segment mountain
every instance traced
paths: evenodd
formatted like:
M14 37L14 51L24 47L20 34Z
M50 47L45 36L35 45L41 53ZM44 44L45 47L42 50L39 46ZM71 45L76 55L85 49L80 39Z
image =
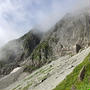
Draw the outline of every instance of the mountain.
M34 88L36 87L36 90L37 90L37 87L40 90L39 86L38 85L43 85L44 87L45 85L43 85L43 81L44 83L47 84L44 82L46 79L48 81L54 79L54 80L58 80L58 77L59 77L60 81L63 80L63 78L61 79L61 77L59 75L63 76L63 73L66 73L66 74L64 74L64 77L69 74L79 64L81 63L81 62L88 54L90 52L90 14L89 14L89 9L88 8L86 9L75 11L74 12L66 14L61 20L58 21L49 31L43 34L42 32L39 32L37 29L34 29L29 32L28 33L21 37L19 39L13 40L7 43L6 45L2 47L0 50L0 74L2 76L6 75L6 77L0 80L1 89L3 88L9 87L7 85L9 85L15 82L15 81L17 81L17 83L20 83L20 82L17 81L18 80L18 77L17 76L23 75L22 74L26 74L27 75L27 71L30 76L28 76L28 78L23 77L21 83L23 82L23 84L21 84L15 87L15 83L14 86L15 88L13 90L20 90L20 88L21 88L21 90L28 90L30 86L32 86ZM70 78L72 74L75 74L76 73L75 80L77 80L76 76L78 76L78 74L79 74L79 76L82 76L79 74L80 70L84 70L81 68L84 67L84 64L86 65L86 70L89 64L89 63L86 58L84 62L86 62L86 63L83 63L79 66L80 67L79 70L78 70L78 67L74 70L73 73L68 76L69 77L69 79L67 78L59 86L56 87L55 90L60 87L60 89L65 90L63 89L63 85L70 84L69 90L73 86L73 82L75 82L72 80ZM14 73L12 74L13 70L21 67L22 74L17 70L17 72L15 73L15 70ZM52 81L49 84L52 86ZM68 81L70 80L71 82L69 84ZM56 86L57 83L55 83L54 87ZM10 80L10 77L12 77L12 80ZM4 82L6 84L6 86L2 82ZM37 79L39 79L39 82L37 81ZM29 79L31 83L28 82ZM75 72L75 71L78 71L78 73ZM33 78L33 77L36 77L36 79ZM32 80L34 79L35 83ZM51 87L49 87L49 90L50 90ZM17 77L13 77L13 75ZM18 86L22 86L22 88ZM88 75L88 73L85 74ZM38 69L37 71L36 69ZM34 70L36 70L35 72ZM51 73L50 71L52 71ZM49 78L49 80L47 78ZM87 80L86 78L85 80ZM66 81L66 83L64 83ZM33 84L34 86L32 86ZM62 85L62 87L60 87ZM74 90L76 90L75 88ZM19 74L19 75L16 74ZM9 79L8 79L9 76ZM88 57L90 56L90 55ZM74 78L74 76L73 77ZM63 85L62 84L63 83Z
M8 74L15 68L21 65L18 65L25 60L29 55L30 57L30 55L34 49L39 43L41 39L42 35L41 32L40 32L36 30L32 30L20 38L15 40L13 40L9 42L3 47L0 49L0 75L4 75Z
M36 30L32 30L20 38L9 42L5 46L0 49L0 75L4 75L8 74L16 67L20 66L24 66L25 67L25 71L27 71L31 72L36 69L42 66L46 63L50 63L51 61L56 59L62 56L68 55L72 55L79 52L79 50L84 48L90 45L90 41L89 43L90 37L90 30L89 32L90 26L90 18L89 9L84 9L86 10L80 10L73 14L74 13L69 13L67 14L59 21L44 35L40 32ZM43 35L43 39L42 37Z
M54 26L49 30L41 41L40 43L34 50L30 56L29 58L28 56L27 62L24 63L24 65L26 65L25 71L27 71L31 72L36 69L42 66L46 63L48 63L52 61L53 60L54 60L59 57L67 55L71 55L71 56L83 49L89 46L90 44L90 17L89 10L87 9L83 10L81 10L75 13L67 14L58 22L57 22L55 26Z

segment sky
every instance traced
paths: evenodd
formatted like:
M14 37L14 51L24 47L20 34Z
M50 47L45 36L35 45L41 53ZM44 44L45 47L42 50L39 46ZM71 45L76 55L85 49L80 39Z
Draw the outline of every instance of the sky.
M12 40L18 38L23 35L27 32L31 30L33 28L37 28L43 30L41 31L46 31L50 28L58 21L67 13L72 11L86 7L90 5L90 0L0 0L0 47L6 43L10 40Z

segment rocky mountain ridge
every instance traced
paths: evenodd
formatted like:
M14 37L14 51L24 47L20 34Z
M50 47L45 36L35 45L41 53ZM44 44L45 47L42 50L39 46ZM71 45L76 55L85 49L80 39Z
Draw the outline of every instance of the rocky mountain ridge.
M35 30L31 31L20 38L16 40L11 41L1 49L0 50L0 75L4 75L8 74L15 68L19 66L23 66L25 67L24 71L27 72L31 72L36 69L40 68L42 66L47 63L49 63L53 60L62 56L68 55L72 55L79 52L81 50L79 49L84 49L84 48L89 46L90 44L90 24L90 15L88 11L88 10L86 11L79 11L77 14L77 12L74 14L66 14L60 21L56 23L57 24L50 29L44 36L44 38L42 38L42 33L40 33Z
M82 49L83 49L89 46L90 44L90 30L89 32L90 28L90 15L88 11L88 10L86 11L81 12L83 11L81 11L76 14L68 14L67 16L67 14L58 22L56 24L53 28L51 28L52 30L48 31L50 32L47 32L45 36L40 43L34 50L30 56L27 60L26 64L25 62L26 67L25 71L29 71L30 72L37 68L38 68L46 63L48 63L55 59L56 58L67 55L72 55L79 52L81 48ZM31 69L29 68L34 67Z
M39 44L40 41L42 36L41 33L40 33L36 31L32 30L20 38L15 40L13 40L9 42L3 47L0 49L0 75L4 75L8 74L15 68L21 65L19 64L25 60L23 59L26 59L29 55L30 57L30 55L35 47Z

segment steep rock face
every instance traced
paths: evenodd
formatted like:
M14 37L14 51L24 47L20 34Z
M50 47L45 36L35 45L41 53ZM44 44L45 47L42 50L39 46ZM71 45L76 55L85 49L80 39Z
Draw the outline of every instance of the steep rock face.
M58 54L56 55L60 54L61 48L61 46L63 46L62 51L69 51L69 50L71 51L75 48L73 47L77 45L76 44L80 45L81 49L82 48L88 45L90 36L89 37L90 33L90 30L89 32L90 28L90 16L88 12L83 12L85 11L78 13L74 15L73 14L69 14L67 15L55 25L55 26L52 33L48 36L51 36L48 38L52 39L55 38L53 39L57 39L57 41L58 41L54 47L55 47L54 50L55 53L53 54ZM63 54L65 52L62 52L61 55Z
M16 40L10 42L4 47L0 50L1 54L0 52L0 74L8 74L11 70L20 65L24 65L25 67L25 71L27 71L31 72L36 69L40 67L46 63L48 63L52 61L52 60L61 56L68 55L66 54L72 55L76 49L77 52L76 46L79 45L81 49L90 45L90 17L89 10L86 11L80 11L77 13L71 14L67 14L58 22L57 22L55 26L51 28L51 30L45 34L44 38L41 41L42 34L37 32L36 30L31 31L22 37ZM77 54L79 52L79 48L78 50Z
M20 38L19 39L8 42L8 44L7 44L3 47L0 49L0 75L4 74L5 75L10 73L14 68L18 67L20 63L24 61L29 55L30 57L30 55L35 47L39 44L41 38L40 35L41 33L38 32L33 30L32 32L32 30Z
M56 24L53 30L48 36L49 43L51 43L51 47L53 48L54 56L55 54L60 55L64 53L62 52L61 54L61 51L65 51L63 50L69 51L69 50L71 51L75 48L73 47L77 45L76 44L80 45L81 47L82 48L88 45L90 41L89 42L90 38L90 15L88 11L87 12L85 11L81 11L83 12L79 12L75 14L68 14L64 16L62 20L61 20L57 23Z
M66 54L71 54L71 55L76 52L77 54L79 51L79 49L77 53L75 50L76 50L77 43L80 47L80 49L84 48L88 46L90 41L90 15L88 10L86 11L79 11L78 13L72 14L68 14L66 15L52 28L51 29L45 36L41 42L35 49L29 58L27 59L26 66L25 70L30 72L35 69L52 60L54 59L52 58L57 58L61 56L68 55ZM32 67L34 68L31 68Z

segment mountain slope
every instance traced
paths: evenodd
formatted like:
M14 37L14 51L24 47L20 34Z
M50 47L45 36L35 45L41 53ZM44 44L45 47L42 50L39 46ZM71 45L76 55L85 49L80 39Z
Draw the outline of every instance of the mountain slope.
M11 85L3 90L51 90L55 88L62 80L64 80L65 77L72 72L75 67L77 67L78 64L82 63L85 58L90 52L90 47L73 56L68 56L70 55L61 57L60 58L56 60L51 62L52 63L47 64L35 71L30 74L26 75L28 76L23 76L24 75L24 73L20 73L22 74L18 77L14 79L17 79L17 81L12 83L13 84L9 84ZM4 85L5 88L5 85L7 85L7 82L5 82L5 77L3 81ZM0 86L3 86L1 80L0 82ZM22 76L25 77L20 79L20 76L21 78ZM10 79L6 79L9 80L10 83ZM17 72L16 70L16 72L15 75ZM2 90L2 87L1 88Z
M90 88L90 52L89 54L82 63L77 66L70 75L69 75L53 90L89 90ZM81 70L85 65L85 75L83 80L81 82L79 78L80 77L78 77Z
M89 46L90 42L89 40L90 38L90 15L87 9L87 11L82 11L82 10L77 13L75 14L67 14L57 23L56 24L49 32L47 32L45 36L40 43L35 49L32 53L30 57L27 59L25 71L29 71L30 72L40 67L46 63L48 63L52 61L52 60L61 56L68 55L72 55L79 52L80 49L84 49L84 48ZM31 68L32 67L34 68Z
M20 38L12 41L8 42L8 44L7 44L3 47L0 49L0 75L4 75L8 74L15 68L21 65L19 64L24 61L29 55L30 57L30 55L34 49L39 43L41 39L41 33L37 32L39 31L32 30Z
M31 31L22 37L16 40L10 42L1 49L0 50L0 75L8 75L6 74L12 75L10 74L9 74L13 69L19 67L25 69L21 72L27 75L27 73L28 71L31 76L24 79L26 80L20 81L24 83L22 83L13 89L20 89L20 88L24 90L26 89L26 90L30 88L30 90L34 88L34 89L38 90L36 89L44 88L44 86L47 85L45 88L46 89L50 89L48 90L55 88L56 85L65 78L65 76L72 72L73 68L81 62L87 55L90 51L90 28L90 17L89 10L83 10L69 14L67 14L58 22L57 22L55 26L51 28L51 30L45 34L43 38L42 39L42 34L37 32L36 30L32 31ZM34 70L39 69L36 71L40 70L39 68L45 65L46 67L47 69L46 69L39 71L39 73L35 71L35 75L33 79L33 75ZM56 60L59 59L59 62L57 63L52 63L56 61L52 61L55 60ZM65 57L66 55L70 56L68 60L68 57L66 60ZM17 81L16 83L18 83L17 78L13 79ZM64 55L63 59L59 58ZM49 88L48 83L51 85ZM85 49L85 51L85 52L81 50ZM54 72L53 76L50 77L53 73ZM49 64L49 68L48 69L47 67ZM31 83L27 82L30 80ZM85 47L86 48L88 49L86 51ZM53 65L54 64L54 68L52 67ZM53 70L53 71L53 72L49 72ZM54 70L56 70L56 72L55 73ZM60 76L61 74L62 78ZM39 76L41 76L41 77L37 77ZM23 76L22 80L24 78ZM21 86L23 87L18 87ZM62 71L63 69L63 73ZM59 71L59 75L58 73ZM38 81L39 79L39 83ZM13 80L12 82L14 82ZM51 81L49 82L47 81ZM31 85L32 87L30 87ZM42 85L43 87L41 87ZM73 56L74 55L76 56ZM57 66L58 65L60 66ZM32 74L31 73L32 71ZM46 73L47 72L49 73ZM38 73L38 76L37 75ZM54 81L56 82L53 82ZM2 82L1 83L2 85Z

